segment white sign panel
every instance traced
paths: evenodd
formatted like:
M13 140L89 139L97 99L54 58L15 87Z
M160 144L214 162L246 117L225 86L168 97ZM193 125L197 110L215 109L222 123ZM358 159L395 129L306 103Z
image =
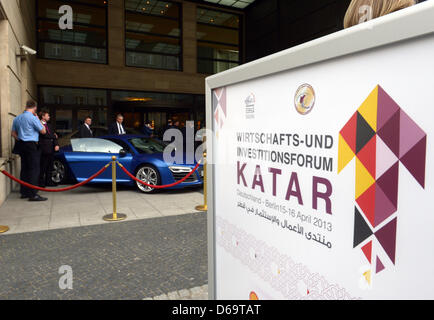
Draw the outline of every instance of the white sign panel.
M218 88L212 89L213 143L213 199L215 299L383 299L434 298L434 172L433 168L434 154L434 38L432 34L377 48Z

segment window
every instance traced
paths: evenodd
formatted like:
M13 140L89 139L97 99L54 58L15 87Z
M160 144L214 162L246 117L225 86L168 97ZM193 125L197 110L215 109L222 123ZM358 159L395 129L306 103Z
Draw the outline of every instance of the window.
M119 153L122 148L119 144L115 143L115 142L104 139L88 138L80 138L78 139L71 139L71 144L73 152L91 152L106 153L110 153L114 154Z
M98 89L72 88L40 86L39 89L39 103L40 109L45 109L49 110L52 118L52 122L55 123L56 131L60 137L71 133L78 129L83 122L84 118L88 116L92 117L92 124L93 128L106 128L108 119L107 111L108 105L107 90ZM107 134L107 128L104 133Z
M126 11L125 15L126 31L125 41L126 51L126 66L151 68L171 70L181 70L181 49L180 4L175 2L148 0L125 0L125 5Z
M134 138L129 140L129 141L139 153L144 154L162 153L167 145L164 143L154 139L150 138Z
M197 12L197 43L198 73L212 74L227 70L239 65L241 60L240 55L240 16L230 13L202 8L198 7Z
M38 17L37 21L38 47L38 54L40 58L67 60L98 63L107 63L107 1L103 0L81 0L69 2L54 0L37 0L37 11ZM62 15L58 13L59 7L65 4L71 5L73 12L73 30L61 30L58 25L59 19Z

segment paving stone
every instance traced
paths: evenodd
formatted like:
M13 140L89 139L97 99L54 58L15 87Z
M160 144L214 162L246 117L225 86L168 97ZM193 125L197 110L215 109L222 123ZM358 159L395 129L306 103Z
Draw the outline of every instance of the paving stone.
M184 215L127 221L119 223L108 223L90 226L0 235L0 299L48 299L52 300L63 299L105 299L109 300L126 299L140 299L154 297L169 299L175 296L185 296L185 288L200 287L207 283L207 232L206 213L194 213ZM73 290L59 289L59 267L63 265L71 266L73 274ZM197 289L197 299L204 298L204 289ZM195 297L192 291L187 290L191 297Z
M182 289L184 290L181 290L178 292L180 297L182 298L191 296L191 294L190 290L186 289Z
M205 286L196 287L189 289L184 289L177 291L169 292L169 293L153 297L149 297L142 299L145 300L200 300L208 300L208 285L203 285Z
M87 186L61 193L47 193L41 192L41 195L46 196L48 201L36 203L21 199L18 192L12 192L0 208L0 224L15 226L7 233L35 231L53 229L60 227L75 227L77 224L83 226L101 224L105 224L101 217L113 211L112 204L112 195L110 187L101 185L91 187ZM117 196L117 211L128 215L128 220L137 219L144 219L193 213L198 200L202 195L199 189L173 190L164 190L158 193L150 195L140 193L134 188L120 186Z

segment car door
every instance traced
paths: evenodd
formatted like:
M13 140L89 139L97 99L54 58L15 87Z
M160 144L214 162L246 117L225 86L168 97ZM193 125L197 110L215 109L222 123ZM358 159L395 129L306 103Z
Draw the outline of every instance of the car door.
M112 157L115 156L121 163L131 161L132 159L132 154L127 154L126 156L120 157L119 153L122 147L114 142L105 139L95 138L82 138L71 140L72 152L65 152L65 157L69 166L77 181L84 181L98 171L104 166L112 161ZM110 167L99 176L92 181L95 182L112 182L112 171ZM129 177L117 166L116 173L116 180L121 183L130 181Z

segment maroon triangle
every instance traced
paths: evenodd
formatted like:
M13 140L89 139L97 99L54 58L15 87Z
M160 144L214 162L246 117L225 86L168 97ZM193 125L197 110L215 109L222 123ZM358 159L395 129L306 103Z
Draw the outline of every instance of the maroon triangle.
M385 268L383 264L379 258L378 257L377 255L376 260L376 273L378 273L385 269Z
M377 179L377 184L382 190L389 199L393 206L397 209L398 201L398 191L399 169L399 162L397 161L394 165L389 168L381 177Z
M395 113L395 112L399 110L400 108L392 98L385 92L381 86L378 86L378 100L377 123L377 131L379 131Z
M388 218L394 213L396 212L397 208L392 204L390 200L385 194L383 190L377 185L376 189L375 202L375 222L374 226L376 227L379 225Z
M385 123L383 127L379 130L377 132L380 137L384 142L397 157L399 157L400 123L400 112L398 111L391 117L387 123Z
M395 218L387 224L382 228L376 232L375 231L375 235L378 240L385 251L393 263L394 265L395 263L396 240L396 234L397 218Z
M426 149L427 137L425 136L411 149L400 159L403 164L423 188L425 188L425 177L426 155Z

